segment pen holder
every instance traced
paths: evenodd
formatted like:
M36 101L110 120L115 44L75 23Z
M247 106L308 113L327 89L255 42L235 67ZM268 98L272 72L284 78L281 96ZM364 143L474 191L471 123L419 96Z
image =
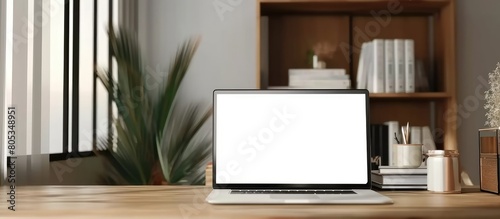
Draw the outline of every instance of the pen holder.
M392 147L395 151L395 155L396 155L394 160L395 166L403 168L416 168L421 166L423 160L422 145L423 144L396 144Z

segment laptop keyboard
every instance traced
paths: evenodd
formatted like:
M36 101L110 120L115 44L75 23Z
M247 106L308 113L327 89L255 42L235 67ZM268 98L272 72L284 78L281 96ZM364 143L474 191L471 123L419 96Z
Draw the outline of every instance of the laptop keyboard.
M356 194L354 191L350 190L264 190L260 189L256 190L254 189L252 190L231 190L231 194Z

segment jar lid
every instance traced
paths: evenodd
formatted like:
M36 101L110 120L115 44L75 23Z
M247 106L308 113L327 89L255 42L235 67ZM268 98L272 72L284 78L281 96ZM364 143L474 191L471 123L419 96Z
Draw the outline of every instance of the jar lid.
M427 155L430 156L436 156L457 157L459 154L457 150L428 150Z

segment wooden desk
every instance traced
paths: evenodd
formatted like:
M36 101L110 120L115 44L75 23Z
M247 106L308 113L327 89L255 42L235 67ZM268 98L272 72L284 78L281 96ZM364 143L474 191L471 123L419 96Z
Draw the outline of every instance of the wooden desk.
M425 191L389 192L381 192L394 200L396 204L390 205L223 205L208 205L204 200L207 194L212 190L208 187L177 187L171 186L113 187L97 186L77 187L36 186L32 187L17 187L16 192L16 212L7 211L6 195L9 191L8 187L0 188L0 197L1 203L0 218L14 218L18 217L41 218L151 218L265 218L329 218L333 217L346 218L439 218L445 217L460 218L500 218L500 196L486 193L434 194Z

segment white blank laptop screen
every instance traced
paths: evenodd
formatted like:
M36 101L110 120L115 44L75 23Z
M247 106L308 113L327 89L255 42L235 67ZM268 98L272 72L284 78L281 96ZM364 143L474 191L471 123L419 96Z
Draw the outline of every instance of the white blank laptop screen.
M366 184L368 179L367 172L367 160L366 105L365 94L255 94L230 94L218 93L216 98L215 133L216 183L221 184Z

